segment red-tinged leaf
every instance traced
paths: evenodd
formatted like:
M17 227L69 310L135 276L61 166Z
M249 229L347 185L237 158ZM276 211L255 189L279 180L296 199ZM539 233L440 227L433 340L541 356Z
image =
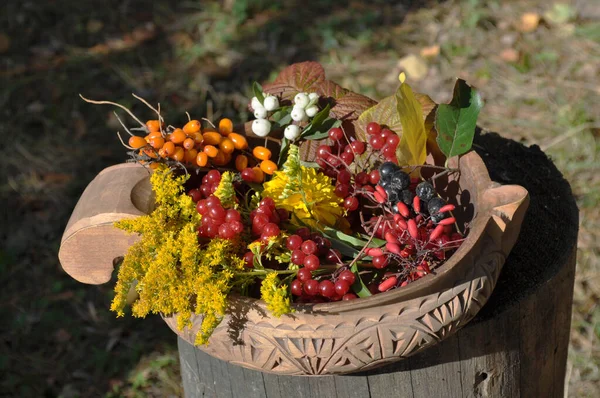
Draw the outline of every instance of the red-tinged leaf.
M428 135L425 129L422 107L416 98L408 84L402 83L396 93L397 111L402 127L402 135L396 153L399 163L411 165L420 165L424 163L427 155L426 148Z
M267 93L279 96L285 100L291 100L299 92L317 92L318 88L325 80L325 72L322 66L318 62L309 61L300 63L293 64L284 69L276 78L272 83L263 85L263 90Z
M336 83L330 80L325 80L320 86L317 93L321 96L335 100L342 97L347 94L348 90L345 89Z

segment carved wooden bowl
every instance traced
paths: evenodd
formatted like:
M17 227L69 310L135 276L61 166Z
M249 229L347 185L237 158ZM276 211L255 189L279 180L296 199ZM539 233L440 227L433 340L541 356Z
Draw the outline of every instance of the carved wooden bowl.
M476 153L470 152L453 165L461 170L460 180L453 182L454 192L448 200L457 206L456 215L462 225L469 224L470 232L461 247L436 271L402 288L358 300L310 305L295 305L296 313L279 318L271 317L262 301L245 297L233 297L230 301L229 313L211 337L208 345L199 347L212 356L247 368L285 375L327 375L348 373L370 369L408 357L450 336L472 319L490 296L506 258L516 241L529 199L526 189L515 185L502 186L490 180L486 167ZM96 284L108 282L115 262L137 238L114 228L113 221L143 214L151 210L152 198L146 169L131 163L106 168L90 183L77 204L63 236L59 257L65 271L81 282ZM180 336L192 344L201 322L201 316L194 317L192 328L177 331L175 317L165 316L165 322Z

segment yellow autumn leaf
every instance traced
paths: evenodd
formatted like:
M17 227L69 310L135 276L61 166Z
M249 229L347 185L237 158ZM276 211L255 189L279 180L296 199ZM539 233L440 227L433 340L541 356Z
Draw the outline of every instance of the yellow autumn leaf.
M412 165L420 165L425 163L426 155L427 134L424 123L423 116L422 107L408 84L402 83L396 93L397 111L402 127L402 136L396 152L399 164Z

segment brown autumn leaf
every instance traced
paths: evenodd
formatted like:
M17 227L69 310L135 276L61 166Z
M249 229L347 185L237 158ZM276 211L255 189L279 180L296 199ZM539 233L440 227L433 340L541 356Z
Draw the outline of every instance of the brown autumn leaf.
M264 92L279 96L285 100L292 100L295 95L299 92L316 92L321 84L325 81L325 73L323 68L319 63L311 61L293 64L285 68L276 78L273 82L263 85Z

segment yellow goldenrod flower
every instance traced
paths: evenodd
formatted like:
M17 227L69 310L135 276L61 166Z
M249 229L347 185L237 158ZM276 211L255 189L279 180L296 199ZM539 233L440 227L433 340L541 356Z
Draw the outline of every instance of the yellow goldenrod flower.
M266 276L261 285L261 297L267 305L267 309L272 312L275 317L279 317L282 315L292 313L293 309L291 308L287 285L278 286L279 282L278 276L276 272L269 272Z

